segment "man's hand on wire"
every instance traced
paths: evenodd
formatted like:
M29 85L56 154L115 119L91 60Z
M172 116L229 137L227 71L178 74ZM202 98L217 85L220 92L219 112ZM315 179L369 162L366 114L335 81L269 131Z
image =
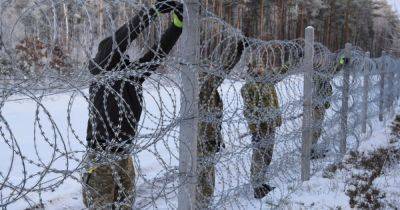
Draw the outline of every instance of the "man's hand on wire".
M172 11L173 11L172 16L172 21L175 26L181 28L183 27L183 4L179 2L175 1L167 0L157 0L156 4L155 5L156 10L160 13L168 13Z
M183 4L181 3L177 3L177 4L174 10L173 14L175 14L180 21L183 21Z
M157 2L155 4L155 8L156 8L158 12L163 13L161 14L172 12L170 11L174 11L178 8L177 7L181 6L182 8L182 4L178 2L169 0L157 0Z
M172 21L175 26L181 28L183 27L183 5L180 3L178 3L177 7L175 9L172 14Z

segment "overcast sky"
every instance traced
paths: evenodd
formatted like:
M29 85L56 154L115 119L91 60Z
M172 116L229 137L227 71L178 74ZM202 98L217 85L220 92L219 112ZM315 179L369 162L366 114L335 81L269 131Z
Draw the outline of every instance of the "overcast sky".
M399 15L400 15L400 0L387 0L392 6L393 4L394 9L396 10Z

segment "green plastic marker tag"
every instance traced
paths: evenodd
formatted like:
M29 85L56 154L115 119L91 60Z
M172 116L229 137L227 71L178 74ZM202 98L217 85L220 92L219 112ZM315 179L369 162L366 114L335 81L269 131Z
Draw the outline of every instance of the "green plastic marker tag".
M344 65L345 64L345 60L344 56L341 56L340 61L339 59L339 64Z
M176 15L174 11L172 14L172 19L173 23L176 27L181 28L183 27L183 22L180 20L179 19L177 15Z

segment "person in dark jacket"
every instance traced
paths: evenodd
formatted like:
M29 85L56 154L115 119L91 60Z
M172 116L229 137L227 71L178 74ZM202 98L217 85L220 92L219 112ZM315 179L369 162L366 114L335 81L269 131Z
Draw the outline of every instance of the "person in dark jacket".
M168 0L158 0L154 8L144 8L134 17L121 27L111 36L101 41L95 58L89 62L89 69L91 74L96 77L96 81L91 84L89 90L89 118L87 131L88 154L85 160L86 171L83 176L83 199L86 206L90 209L131 209L133 202L135 173L131 153L134 149L134 140L142 111L143 98L142 91L142 85L146 78L159 67L160 63L172 49L182 33L183 20L182 13L183 7L181 3ZM161 38L145 55L136 61L131 62L127 59L126 50L138 36L158 15L172 12L172 22Z

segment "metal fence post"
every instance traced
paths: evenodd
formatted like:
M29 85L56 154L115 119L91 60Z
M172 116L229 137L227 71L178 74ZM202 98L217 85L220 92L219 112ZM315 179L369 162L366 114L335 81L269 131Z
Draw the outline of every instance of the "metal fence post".
M314 29L311 25L305 29L305 41L304 72L303 101L303 111L302 134L302 141L301 164L301 177L302 181L306 181L310 179L310 154L312 139L312 124L313 126L312 117L313 93L314 89L313 76L314 71L313 67L314 53Z
M379 67L380 73L380 90L379 107L379 121L383 121L384 110L384 106L385 96L384 98L385 90L384 92L385 84L385 71L386 67L385 60L386 53L387 52L383 51Z
M345 154L346 152L346 148L348 129L348 115L349 103L348 105L349 99L349 87L350 79L351 49L352 45L348 42L345 46L345 57L349 59L350 60L349 64L345 65L343 69L344 70L343 75L343 79L342 100L342 104L340 112L340 154L342 158Z
M368 60L368 62L364 62L363 81L363 105L361 115L362 113L362 132L365 133L366 133L367 126L368 110L368 103L369 85L369 81L370 67L371 67L369 62L370 56L370 52L366 52L365 59L366 60Z
M181 105L180 114L182 118L180 123L179 144L179 174L178 207L179 210L190 210L195 208L195 202L197 168L197 133L198 99L198 76L196 66L195 64L199 62L199 55L200 33L199 29L200 11L200 3L196 0L185 0L185 6L184 19L185 21L183 29L182 45L182 56L185 62L189 64L182 69L181 76L182 82Z

